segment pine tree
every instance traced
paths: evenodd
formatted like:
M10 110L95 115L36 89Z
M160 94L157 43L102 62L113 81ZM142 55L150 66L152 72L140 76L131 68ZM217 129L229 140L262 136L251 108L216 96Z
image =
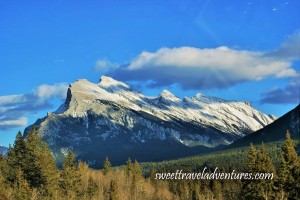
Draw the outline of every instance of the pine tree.
M88 185L91 183L89 179L91 177L88 175L90 170L87 163L84 162L80 160L79 159L77 166L77 171L76 169L78 176L78 181L79 181L77 185L78 191L77 195L79 199L84 199L84 196L88 196L89 195L85 193L88 192L90 186ZM90 197L89 199L91 199Z
M89 177L88 182L87 190L87 194L90 200L91 198L92 200L92 198L96 192L97 190L97 185L91 177Z
M24 156L26 153L26 147L25 142L23 138L22 133L19 131L16 137L13 148L15 153L16 161L16 163L23 171L25 163Z
M299 165L300 160L295 149L295 145L292 139L291 138L289 131L288 132L287 130L285 143L282 145L281 150L281 158L278 183L281 196L282 197L286 197L289 199L299 199L300 197L300 163Z
M118 192L117 183L115 180L111 180L110 184L109 195L109 199L112 200L116 200L118 199L117 190Z
M8 199L7 195L8 185L4 182L6 182L5 175L7 172L7 166L6 161L4 157L5 156L0 155L0 199Z
M107 159L105 159L103 167L104 167L103 172L104 175L108 174L109 171L110 173L111 169L111 164L109 160L108 161L108 157L105 158Z
M213 180L212 183L212 190L216 199L219 200L223 199L222 196L222 184L217 180Z
M254 147L252 143L251 143L249 147L248 154L247 159L248 157L247 168L247 172L255 172L256 168L256 164L257 156L256 148Z
M256 163L257 167L257 172L262 173L273 173L275 177L275 168L270 157L269 156L266 148L264 144L262 144L257 154L257 159ZM262 180L257 180L256 189L258 192L258 198L266 199L270 199L274 197L274 180L270 179L266 179Z
M280 166L279 173L279 177L277 183L277 185L279 193L279 198L282 199L286 199L287 197L287 193L290 192L286 190L286 184L288 184L289 175L290 173L289 168L285 159L284 158L284 157L281 153Z
M16 179L14 183L14 191L13 195L15 200L30 200L31 198L31 194L32 192L26 179L24 179L24 175L20 167L18 167L16 177Z
M200 183L199 181L194 181L194 182L192 190L193 189L192 199L199 200L201 198Z
M25 163L26 147L25 142L22 136L21 132L17 132L19 133L16 136L16 138L13 147L9 147L7 158L7 163L9 167L8 170L9 170L7 176L8 174L8 180L12 183L16 180L17 170L19 167L23 172L25 168Z
M251 143L248 153L248 158L247 169L251 174L252 172L252 177L254 177L256 173L273 173L273 176L275 176L275 168L272 163L272 161L268 154L267 150L264 144L263 143L257 152L255 148ZM265 179L263 180L245 180L242 188L241 195L243 199L270 199L274 197L274 192L275 188L274 184L274 180L270 179L271 180Z
M256 188L256 182L253 180L244 180L242 188L241 195L243 199L251 200L256 198L258 196ZM248 154L247 158L248 158L247 166L246 171L253 174L257 172L257 151L253 144L251 143L249 147Z
M37 188L42 196L52 196L57 189L58 185L58 172L53 156L46 143L42 141L39 135L37 129L33 128L28 135L25 142L26 146L26 153L24 156L25 158L24 175L29 184L33 188Z
M272 165L272 161L268 154L267 149L264 144L262 144L257 153L257 158L256 162L257 168L256 166L257 171L262 172L274 172L275 170L275 168L273 164Z
M132 172L133 168L133 165L130 158L129 157L126 163L126 173L128 177Z
M132 199L136 199L137 197L137 187L139 184L140 179L141 181L142 175L142 171L140 166L136 159L133 165L129 159L128 164L128 172L130 173L129 178L131 181L130 192L131 190Z
M142 170L140 165L136 159L132 166L132 170L134 178L136 181L142 178Z
M72 192L78 193L78 187L80 182L80 178L77 169L77 167L74 154L70 151L68 151L61 171L60 187L63 191L65 193L68 195Z
M56 193L58 189L59 177L59 172L57 168L53 157L51 152L46 144L45 145L41 150L39 156L39 161L41 168L42 175L44 176L44 181L42 187L43 192L45 196L49 196L51 197Z
M26 163L24 171L25 176L29 183L31 187L36 188L38 188L42 186L45 181L44 177L42 174L42 166L40 166L41 162L40 164L39 158L41 142L38 133L34 128L28 135L27 137L26 144L27 151L25 156L26 162L25 160Z

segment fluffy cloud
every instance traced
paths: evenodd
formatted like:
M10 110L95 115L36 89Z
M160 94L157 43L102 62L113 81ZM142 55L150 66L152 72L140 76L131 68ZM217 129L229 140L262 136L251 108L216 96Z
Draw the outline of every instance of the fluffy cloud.
M269 56L274 57L287 59L292 60L299 60L300 58L300 29L293 34L287 37L287 39L276 49L267 54Z
M267 103L276 104L299 104L300 98L299 87L300 89L300 81L298 80L292 80L284 89L277 87L275 87L267 91L262 94L262 98L260 102L263 104Z
M67 84L63 83L59 83L61 84L52 85L48 85L44 84L38 87L34 92L34 94L38 97L42 99L56 98L65 98L66 96L66 92L68 87Z
M212 49L202 49L190 47L170 48L163 48L153 53L144 51L134 59L130 64L111 70L108 75L112 76L120 80L127 81L138 81L153 80L152 87L166 86L175 83L179 84L184 88L188 89L211 88L225 88L230 87L238 83L246 81L257 81L272 76L279 78L282 77L292 77L297 75L296 71L291 66L291 61L282 57L277 57L273 55L262 52L257 52L242 50L236 50L224 46Z
M14 95L0 96L0 130L5 130L10 128L22 126L26 125L28 120L26 119L27 114L34 113L44 109L51 108L50 100L55 98L64 99L66 96L68 85L64 83L54 85L42 85L38 87L30 93L26 94Z

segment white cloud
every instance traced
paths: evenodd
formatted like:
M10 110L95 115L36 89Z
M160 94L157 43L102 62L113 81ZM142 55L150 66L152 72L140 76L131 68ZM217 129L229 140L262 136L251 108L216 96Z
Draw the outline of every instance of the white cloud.
M14 127L23 126L27 125L28 121L27 118L24 117L20 117L22 118L11 120L1 120L0 123L0 127L7 127L5 128Z
M45 84L41 85L35 90L35 94L39 97L45 99L58 97L56 98L64 98L66 97L66 93L68 86L66 83L61 83L59 84L53 85L49 85Z
M23 95L8 95L6 96L0 96L0 105L10 105L16 103L21 103L25 101L26 101L26 97L25 99Z
M41 85L35 89L30 93L25 94L13 95L0 96L0 120L1 118L0 126L0 130L5 130L14 127L23 126L27 124L27 119L26 117L30 114L38 112L38 111L51 108L52 104L51 105L51 100L57 98L62 99L66 99L67 89L68 87L66 83L62 83L58 84L50 85L45 84Z
M297 72L292 68L289 60L267 55L263 52L258 52L232 49L225 46L211 49L202 49L191 47L167 48L162 48L153 53L144 51L133 60L129 65L117 68L109 72L109 75L121 80L130 80L139 81L152 80L156 83L152 86L165 86L174 83L181 84L183 88L195 89L204 88L224 88L229 87L241 82L248 81L257 81L271 76L279 78L284 77L292 77L297 76Z

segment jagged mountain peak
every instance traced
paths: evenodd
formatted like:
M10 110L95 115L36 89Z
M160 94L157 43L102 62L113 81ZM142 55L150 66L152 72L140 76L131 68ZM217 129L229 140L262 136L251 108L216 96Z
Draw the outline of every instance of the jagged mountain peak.
M69 84L69 87L71 87L75 85L79 85L83 84L90 83L87 79L79 79L73 83Z
M198 93L191 98L193 99L201 102L208 103L223 103L228 102L228 101L218 98L217 97L207 96L201 93Z
M155 115L162 117L168 115L165 109L172 110L172 114L176 113L179 118L192 120L204 117L205 121L209 119L208 123L220 123L223 125L223 118L228 116L228 112L230 112L234 121L232 124L240 124L240 126L243 122L246 129L255 130L260 127L271 122L277 118L274 116L266 115L256 110L248 103L236 101L228 101L215 97L207 96L201 93L197 94L191 98L186 97L182 100L167 90L163 90L155 99L151 98L134 91L126 84L106 76L101 76L101 80L99 84L92 83L85 79L81 79L70 85L65 105L60 108L57 114L66 111L83 115L88 109L97 112L97 101L102 100L108 101L120 105L129 109L133 109L138 111L142 110L149 113L155 111ZM206 119L210 115L218 117L215 118L210 118ZM192 111L190 111L186 108L196 108ZM235 118L238 114L241 118ZM216 122L216 119L221 120L220 122ZM248 120L245 124L244 120ZM201 107L201 112L198 111ZM257 116L261 116L258 119Z
M171 97L175 97L175 95L169 91L165 89L160 93L160 96L170 97L169 96Z
M70 84L69 88L69 92L71 93L73 97L80 97L84 98L89 97L94 97L96 98L100 96L101 97L108 97L112 95L110 94L116 93L120 93L124 91L132 91L132 89L126 84L122 82L113 79L113 78L106 76L101 76L100 80L101 81L97 84L90 82L86 79L80 79L78 80L74 83ZM76 94L75 96L73 95Z
M274 121L273 117L269 116L242 102L224 100L199 94L191 98L187 97L181 99L165 89L155 98L148 97L131 89L127 84L102 75L100 83L92 83L83 78L70 85L65 103L55 113L50 113L44 118L37 121L34 125L39 128L42 138L47 141L57 157L67 149L71 149L85 160L87 155L97 149L97 154L93 158L98 159L98 152L102 152L104 156L112 156L133 151L139 151L146 146L144 153L153 152L159 145L170 148L170 152L176 151L177 147L184 149L194 147L215 147L219 145L228 145L236 139L255 131ZM116 145L120 145L120 152L110 149ZM122 158L126 159L132 156L125 154ZM161 148L157 153L161 155ZM105 145L107 149L103 149Z
M160 98L166 100L174 101L175 102L180 101L182 100L169 91L165 89L159 94L158 98Z
M111 77L105 76L101 76L100 79L100 81L98 85L103 88L113 90L115 90L119 88L120 89L131 90L130 86L129 86L123 82L118 81L114 79Z

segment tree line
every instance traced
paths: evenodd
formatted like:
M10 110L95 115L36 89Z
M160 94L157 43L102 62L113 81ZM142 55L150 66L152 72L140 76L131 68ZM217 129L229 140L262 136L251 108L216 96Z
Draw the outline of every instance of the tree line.
M125 199L131 200L148 199L181 199L185 200L193 199L215 199L219 200L226 199L282 199L300 199L300 160L289 133L287 131L285 142L282 144L280 152L280 167L274 167L272 160L268 153L268 149L262 144L258 149L251 144L248 151L246 171L250 173L263 172L274 173L274 179L270 180L159 180L154 179L157 170L153 169L146 176L141 166L137 161L128 160L124 166L112 167L108 158L106 158L103 164L103 168L99 170L92 169L85 163L81 161L76 161L74 154L69 151L65 157L64 163L61 169L57 168L54 158L46 143L42 141L37 130L33 129L24 140L20 131L17 135L13 146L9 148L7 156L0 156L0 200L17 200L54 199L58 200L63 199L104 200L108 199L112 200ZM227 168L223 168L222 171L227 172L232 169Z

